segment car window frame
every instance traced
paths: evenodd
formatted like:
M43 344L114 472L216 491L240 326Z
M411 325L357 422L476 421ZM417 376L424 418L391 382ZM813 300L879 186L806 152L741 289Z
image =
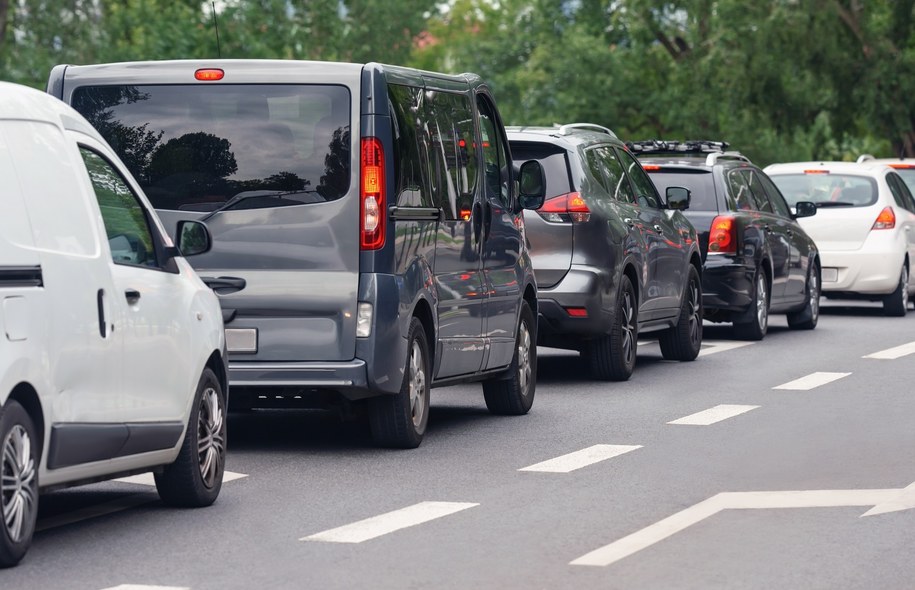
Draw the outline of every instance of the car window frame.
M789 219L794 219L791 208L775 183L762 171L756 171L759 180L774 210L774 214Z
M617 146L613 146L614 150L626 176L630 184L631 190L636 204L640 207L659 210L664 208L662 200L653 182L638 160L628 151ZM633 175L625 164L627 157L635 166L635 167L644 179L647 187L651 194L648 197L640 196L636 183L633 179ZM643 203L641 199L646 199L648 203ZM650 199L653 199L653 204Z

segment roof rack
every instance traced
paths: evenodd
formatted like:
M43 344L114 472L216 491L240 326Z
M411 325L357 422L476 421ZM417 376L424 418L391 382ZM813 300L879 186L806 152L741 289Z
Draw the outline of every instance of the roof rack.
M749 158L736 151L730 151L728 152L715 152L708 155L706 159L706 165L711 166L715 165L719 159L730 159L748 162L750 162Z
M561 135L567 135L576 129L584 129L602 132L607 134L614 138L617 138L616 134L608 128L600 125L588 123L574 123L570 124L566 124L559 126L558 131Z
M856 163L860 163L876 159L873 155L869 154L862 154L856 159Z
M725 141L702 140L679 141L675 140L644 140L627 142L627 146L633 153L682 155L691 154L697 155L708 154L705 165L712 166L721 158L739 160L749 162L747 157L736 151L724 151L731 145Z

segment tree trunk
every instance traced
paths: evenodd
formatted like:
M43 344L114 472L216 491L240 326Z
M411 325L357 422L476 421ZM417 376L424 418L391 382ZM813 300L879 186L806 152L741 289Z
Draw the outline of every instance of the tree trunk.
M9 9L9 0L0 0L0 53L2 53L5 42Z

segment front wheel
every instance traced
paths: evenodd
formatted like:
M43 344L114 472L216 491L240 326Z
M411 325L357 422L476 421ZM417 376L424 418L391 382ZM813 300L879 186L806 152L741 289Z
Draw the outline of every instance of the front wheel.
M0 412L0 569L17 565L25 555L31 543L37 519L38 505L38 450L39 441L32 419L22 406L15 401L8 401Z
M226 403L221 384L213 371L206 367L199 381L184 440L176 460L159 474L155 474L155 483L161 499L167 505L185 507L202 507L211 505L219 495L224 474L226 458Z
M818 266L812 265L808 271L807 284L807 301L803 309L797 312L787 314L788 325L792 329L807 330L811 330L815 328L818 322L820 294L821 290L820 285L820 272Z
M536 345L536 336L532 311L526 302L522 301L514 354L506 376L487 380L482 383L485 401L490 412L499 415L524 415L532 408L536 385L537 356Z
M690 264L689 268L688 279L677 325L667 330L660 335L659 342L663 358L667 360L692 361L696 359L701 348L702 336L702 305L701 282L699 274L696 268Z
M733 326L735 335L738 339L755 341L762 340L767 333L769 300L767 279L763 268L758 268L755 273L753 298L747 312L751 317L749 321L741 322L734 322Z
M634 369L636 360L638 331L637 318L637 300L635 291L628 276L622 274L612 326L609 334L600 337L591 342L588 349L588 358L592 373L599 380L625 381L629 379Z
M904 264L901 271L899 283L893 293L885 297L883 301L884 312L885 316L898 317L906 316L909 298L908 289L908 282L909 276L907 264Z

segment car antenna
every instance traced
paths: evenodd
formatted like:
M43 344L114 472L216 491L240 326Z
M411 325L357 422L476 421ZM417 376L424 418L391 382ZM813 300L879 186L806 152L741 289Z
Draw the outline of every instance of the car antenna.
M216 38L217 46L217 55L221 60L221 52L219 36L218 29L218 24L215 6L215 1L211 1L212 15L214 26Z

